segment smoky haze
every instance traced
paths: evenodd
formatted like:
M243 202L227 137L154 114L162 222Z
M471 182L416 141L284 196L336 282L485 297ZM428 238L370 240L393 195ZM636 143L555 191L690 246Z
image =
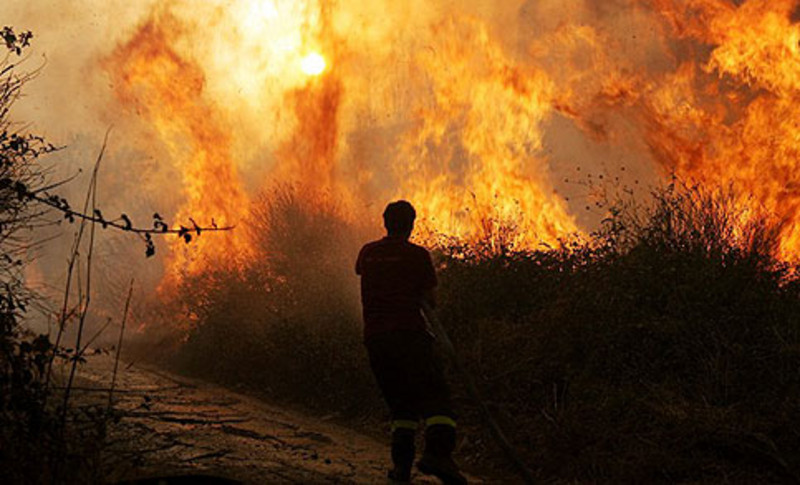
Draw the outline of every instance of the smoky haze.
M191 246L173 240L159 242L156 259L144 261L142 246L124 235L104 235L100 243L102 286L111 289L107 311L118 306L130 276L138 278L145 299L171 294L182 278L200 275L214 265L234 264L258 254L248 225L251 204L289 183L318 203L336 203L336 213L366 238L380 233L380 210L387 200L404 196L416 204L421 215L420 235L427 243L440 234L466 241L504 237L518 248L535 248L573 233L593 231L607 212L597 198L603 191L643 190L670 170L700 180L716 180L723 155L737 152L733 141L738 131L745 133L756 108L767 103L775 113L791 113L781 101L790 97L784 84L766 79L768 70L739 71L735 61L714 63L711 52L728 53L723 26L776 18L778 31L798 32L790 19L795 2L737 2L715 10L706 2L632 1L384 1L294 2L277 0L141 1L33 1L5 2L0 8L2 23L36 33L25 67L43 69L15 107L14 118L66 149L48 158L56 179L84 173L62 189L66 196L79 200L106 129L113 126L108 152L103 161L99 194L104 214L128 213L139 225L149 225L155 210L173 221L237 225L231 235L204 235ZM50 245L30 272L31 285L60 289L69 237ZM743 157L735 155L730 174L770 209L779 206L766 187L786 182L772 171L754 175ZM321 75L303 72L302 61L309 54L320 54L327 62ZM698 12L709 19L708 28L692 24L691 15ZM768 58L770 38L755 59ZM717 103L716 96L726 88L728 97ZM758 85L771 93L755 94Z

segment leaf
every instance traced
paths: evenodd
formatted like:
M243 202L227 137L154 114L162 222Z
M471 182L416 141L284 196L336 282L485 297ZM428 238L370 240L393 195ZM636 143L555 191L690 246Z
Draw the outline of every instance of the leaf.
M27 186L23 183L19 181L18 181L14 183L14 190L16 191L18 199L22 200L23 199L28 195L28 190Z
M151 235L149 233L145 235L146 249L146 257L151 257L155 255L155 246L152 239Z
M108 224L107 222L104 218L100 210L98 209L94 209L94 214L96 219L98 219L104 229L108 228Z
M156 219L153 224L155 229L160 231L160 232L164 233L168 231L168 225L165 223L160 219Z
M52 348L52 344L49 339L49 337L45 334L40 334L32 343L34 349L38 352L44 352L48 351Z

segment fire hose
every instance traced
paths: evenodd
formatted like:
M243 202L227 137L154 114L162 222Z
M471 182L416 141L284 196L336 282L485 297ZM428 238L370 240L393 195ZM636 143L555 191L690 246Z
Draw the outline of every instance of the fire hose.
M431 329L440 342L444 351L451 360L462 379L469 395L478 406L481 415L485 423L489 428L494 439L506 455L512 462L526 484L534 484L533 473L522 460L517 452L508 440L492 414L488 406L481 396L476 385L474 378L461 361L448 335L432 307L425 301L422 305L424 315Z

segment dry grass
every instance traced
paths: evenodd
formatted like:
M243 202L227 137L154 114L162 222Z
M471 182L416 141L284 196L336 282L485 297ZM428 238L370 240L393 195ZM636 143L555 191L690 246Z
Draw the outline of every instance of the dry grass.
M732 193L675 185L657 193L648 208L617 210L590 242L573 242L569 248L540 252L478 251L468 248L440 248L435 255L440 268L440 316L512 441L545 480L564 483L767 482L793 480L799 465L800 385L800 294L790 268L773 259L780 226L740 206ZM357 230L343 222L335 209L322 212L305 204L296 191L265 199L256 216L255 231L262 231L264 255L258 263L237 273L213 274L187 285L213 284L198 311L202 320L180 353L183 368L271 391L275 398L361 419L379 420L385 413L371 379L361 341L352 265L358 246ZM481 427L469 427L460 454L488 464L505 463ZM457 384L454 391L466 423L477 422L476 410Z

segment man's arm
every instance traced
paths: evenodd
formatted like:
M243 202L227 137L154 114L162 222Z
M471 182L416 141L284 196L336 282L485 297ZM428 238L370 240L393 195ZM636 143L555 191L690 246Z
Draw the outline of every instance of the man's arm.
M429 253L426 249L423 267L423 304L426 304L432 308L436 308L436 298L435 289L438 283L435 270Z

